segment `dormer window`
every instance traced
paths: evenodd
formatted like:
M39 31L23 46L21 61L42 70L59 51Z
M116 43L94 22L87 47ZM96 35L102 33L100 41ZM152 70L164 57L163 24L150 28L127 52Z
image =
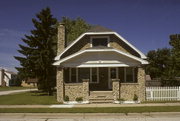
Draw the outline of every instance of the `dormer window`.
M109 37L107 36L93 36L95 37L91 37L91 47L103 46L108 47L109 47Z

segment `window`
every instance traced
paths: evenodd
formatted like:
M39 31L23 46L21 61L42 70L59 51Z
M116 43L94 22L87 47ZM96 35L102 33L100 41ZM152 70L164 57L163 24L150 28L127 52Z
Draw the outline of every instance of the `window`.
M117 72L116 68L110 68L110 78L112 79L116 79L117 77Z
M79 68L78 71L78 82L82 82L83 79L89 79L90 77L90 68Z
M91 47L102 46L108 46L109 41L109 37L107 36L95 36L91 37Z
M66 83L70 82L70 78L69 77L70 71L69 70L71 69L67 68L64 68L64 80Z
M76 81L77 76L76 78L77 73L76 70L78 69L75 68L71 68L71 82L73 83L77 82Z
M119 76L120 82L125 82L124 74L125 76L124 72L125 73L124 71L124 67L117 68L119 69Z
M130 68L126 68L126 82L134 82L133 76L135 75L133 74L134 72L133 73L134 69L129 67Z
M91 76L90 83L98 83L98 68L91 68Z
M137 68L133 67L129 67L125 68L122 67L117 69L119 69L119 73L118 71L120 81L126 83L136 83L137 81Z

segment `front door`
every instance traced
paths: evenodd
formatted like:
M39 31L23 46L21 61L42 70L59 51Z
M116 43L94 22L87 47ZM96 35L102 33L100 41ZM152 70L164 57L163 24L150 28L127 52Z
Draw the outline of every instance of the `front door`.
M103 68L94 68L92 72L90 73L92 73L91 76L92 74L90 85L89 84L90 90L95 91L104 91L109 90L108 85L109 76L108 75L108 68L101 67Z
M108 90L108 68L99 68L99 82L101 86L101 89L104 90Z

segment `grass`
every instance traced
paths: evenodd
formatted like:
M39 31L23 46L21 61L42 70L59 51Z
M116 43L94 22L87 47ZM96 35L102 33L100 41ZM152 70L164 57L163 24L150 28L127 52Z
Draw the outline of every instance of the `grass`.
M45 93L44 93L37 91L30 91L32 92L27 92L15 94L7 95L0 96L0 105L44 105L57 104L58 102L56 101L56 97L54 96L49 96Z
M145 104L148 103L180 103L180 101L172 101L174 100L170 101L164 101L166 100L162 101L147 101L141 102Z
M127 114L128 113L133 113L154 112L180 112L180 106L149 106L145 107L117 107L99 108L0 108L0 113L123 113Z
M27 89L31 89L35 87L19 87L13 86L15 87L0 87L0 91L4 91L15 90Z

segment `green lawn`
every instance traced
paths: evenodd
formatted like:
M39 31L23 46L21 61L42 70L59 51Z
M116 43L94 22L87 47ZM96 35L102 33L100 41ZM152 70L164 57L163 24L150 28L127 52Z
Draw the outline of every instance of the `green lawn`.
M4 91L15 90L28 89L32 89L34 87L0 87L0 91Z
M0 113L135 113L152 112L180 112L180 106L149 106L147 107L117 107L99 108L0 108Z
M7 95L0 96L0 105L44 105L57 104L57 102L55 96L49 96L45 93L40 92L36 91L31 91L33 92L27 92L15 94Z

